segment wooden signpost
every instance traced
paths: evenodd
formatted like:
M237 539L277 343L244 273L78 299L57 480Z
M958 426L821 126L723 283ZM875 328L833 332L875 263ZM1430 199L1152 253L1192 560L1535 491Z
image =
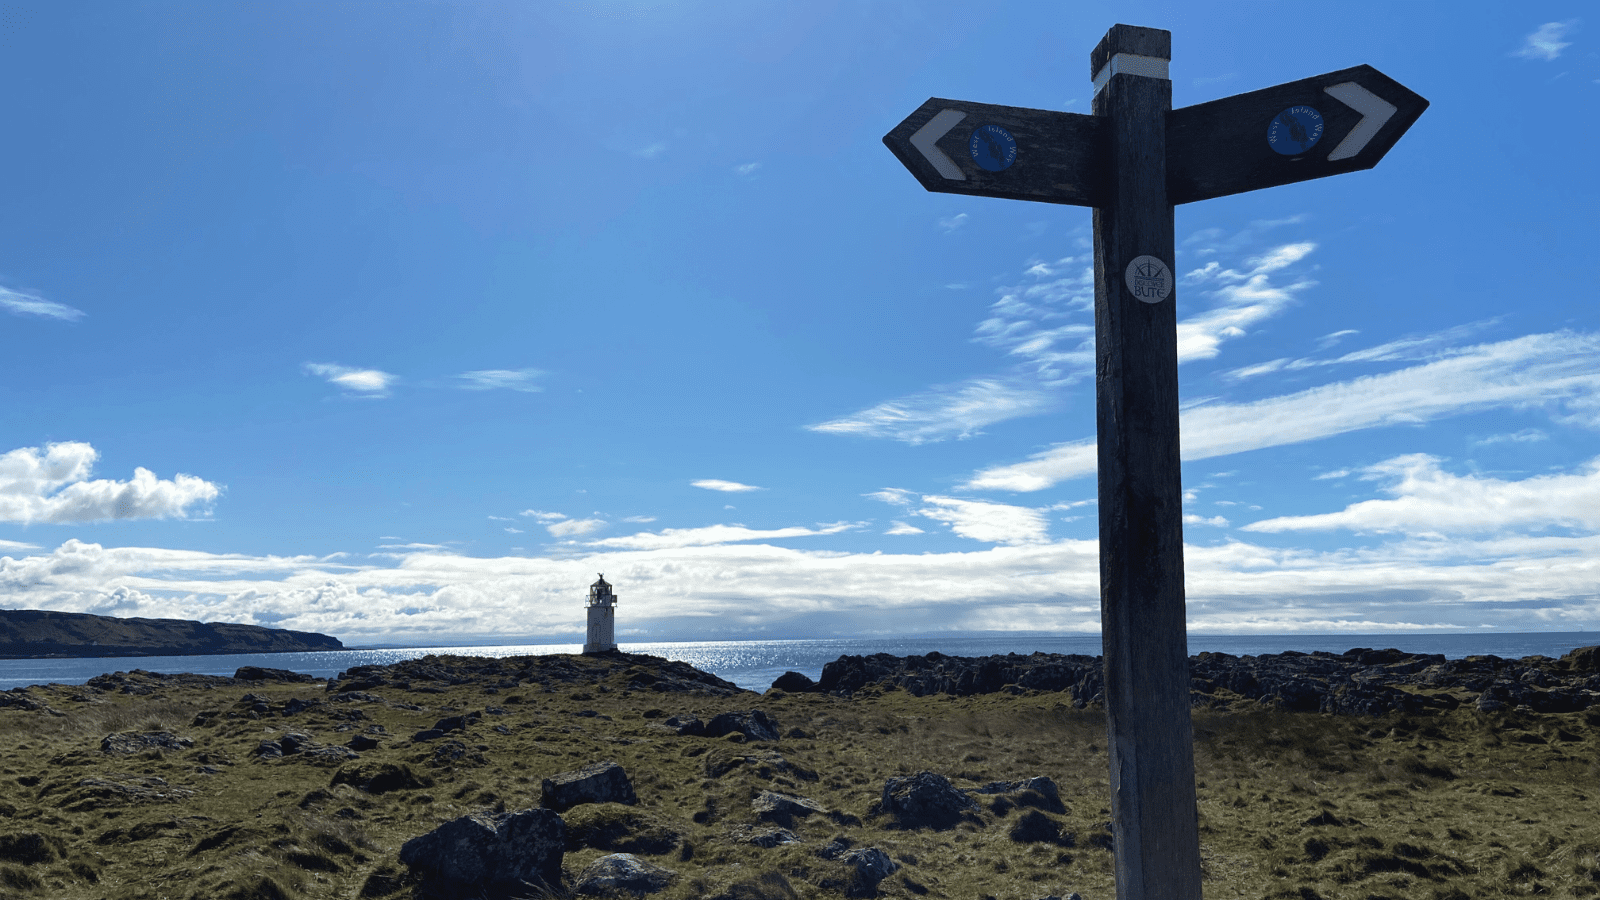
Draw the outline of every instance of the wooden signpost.
M1367 65L1172 111L1169 31L1115 24L1090 55L1095 92L1092 116L932 98L883 138L885 143L927 190L1093 207L1094 237L1101 596L1117 894L1119 900L1197 900L1201 897L1183 576L1174 254L1174 205L1373 167L1425 110L1428 101Z

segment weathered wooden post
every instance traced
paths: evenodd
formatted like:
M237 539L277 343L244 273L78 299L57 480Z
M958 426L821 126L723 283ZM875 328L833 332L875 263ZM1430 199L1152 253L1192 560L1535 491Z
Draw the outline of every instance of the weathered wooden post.
M1109 736L1111 802L1118 897L1200 900L1200 864L1186 645L1174 263L1174 216L1166 185L1166 122L1171 103L1169 31L1114 25L1090 56L1096 91L1092 113L1106 120L1110 191L1103 205L1094 208L1096 362L1102 634Z
M1113 25L1092 53L1093 116L932 98L885 136L884 143L928 190L1094 207L1097 409L1102 620L1118 900L1199 900L1201 887L1186 643L1177 370L1174 205L1373 167L1427 108L1427 101L1367 65L1172 111L1169 31Z

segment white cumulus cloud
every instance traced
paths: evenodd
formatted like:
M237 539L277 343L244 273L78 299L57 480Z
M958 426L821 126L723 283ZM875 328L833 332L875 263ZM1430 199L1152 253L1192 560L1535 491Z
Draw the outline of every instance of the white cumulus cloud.
M1572 42L1564 40L1568 33L1576 24L1576 19L1563 22L1547 22L1525 37L1523 45L1514 55L1525 58L1538 59L1549 61L1558 58L1566 47L1570 46Z
M1042 510L997 503L940 496L924 496L917 514L949 525L952 531L959 536L981 541L1005 544L1019 544L1038 543L1048 540L1048 515Z
M764 490L762 488L731 481L716 479L702 479L690 483L693 487L722 492L746 492Z
M1365 469L1362 477L1389 482L1383 490L1393 498L1358 502L1337 513L1273 518L1244 526L1244 531L1275 532L1345 529L1371 533L1441 534L1490 533L1514 528L1523 530L1566 527L1600 530L1600 458L1592 460L1575 473L1546 475L1511 481L1472 475L1456 475L1444 470L1438 458L1427 454L1409 454L1393 458Z
M605 526L607 522L598 518L589 518L587 519L570 519L551 523L546 526L548 532L554 537L570 537L588 534Z
M306 373L320 377L356 396L377 397L387 396L389 387L396 379L395 375L375 369L362 369L327 363L306 363L303 368Z
M0 456L0 521L31 523L81 523L110 520L186 517L192 509L215 500L222 488L195 476L179 474L171 480L160 479L150 470L138 466L131 481L89 479L99 454L88 442L63 442L13 450Z

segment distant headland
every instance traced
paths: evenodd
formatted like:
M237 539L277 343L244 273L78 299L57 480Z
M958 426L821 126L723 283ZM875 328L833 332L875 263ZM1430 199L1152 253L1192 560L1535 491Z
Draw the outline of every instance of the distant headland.
M220 654L334 651L346 649L339 640L328 635L231 623L209 623L172 619L122 618L44 610L0 610L0 658L12 659L88 657L175 656Z

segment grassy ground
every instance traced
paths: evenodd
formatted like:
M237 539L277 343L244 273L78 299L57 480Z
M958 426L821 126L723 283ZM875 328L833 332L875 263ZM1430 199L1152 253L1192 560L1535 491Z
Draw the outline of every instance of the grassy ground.
M48 709L0 711L0 897L233 900L407 896L396 854L404 841L469 811L537 806L541 778L605 759L617 760L631 776L640 804L578 807L563 817L588 844L566 854L569 874L607 852L628 851L680 873L661 898L842 897L847 870L815 852L835 838L886 851L901 867L878 886L883 896L1029 900L1076 891L1088 900L1114 897L1103 714L1066 705L1054 694L914 698L899 691L849 700L817 695L717 696L628 690L629 674L616 671L600 681L373 688L382 701L333 702L320 683L164 688L139 696L56 687L29 690ZM1465 709L1421 717L1358 718L1248 710L1196 712L1196 751L1206 895L1213 898L1385 898L1592 897L1600 894L1600 710L1564 715L1487 715ZM1030 812L986 797L982 820L945 831L895 831L873 808L886 778L923 770L945 774L960 788L1044 774L1057 781L1066 812L1046 814L1062 831L1057 841L1018 842L1011 833ZM774 716L786 736L775 744L677 736L659 726L666 716L755 708ZM803 795L833 811L791 824L801 843L762 848L739 840L767 826L755 821L749 802L761 789ZM308 754L261 760L256 747L290 730L332 746L366 733L380 741L357 761L320 760ZM120 756L100 750L106 734L165 730L193 740L193 747ZM417 744L409 736L448 715L485 713L465 731ZM400 786L376 793L357 786L383 767ZM284 717L284 704L297 697L311 708Z

